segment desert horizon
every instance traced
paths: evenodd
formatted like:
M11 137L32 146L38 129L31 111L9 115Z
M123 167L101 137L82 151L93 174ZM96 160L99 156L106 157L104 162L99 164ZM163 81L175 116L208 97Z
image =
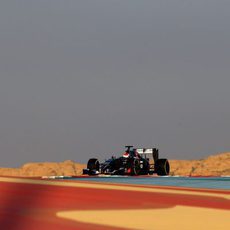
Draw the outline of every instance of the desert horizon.
M230 175L230 151L225 153L218 153L207 157L203 159L191 160L181 160L169 159L170 165L170 175L173 176L224 176ZM0 176L6 176L29 177L55 176L78 176L82 174L82 170L86 167L86 164L79 163L72 160L66 160L62 162L29 162L24 164L18 168L10 168L0 167Z

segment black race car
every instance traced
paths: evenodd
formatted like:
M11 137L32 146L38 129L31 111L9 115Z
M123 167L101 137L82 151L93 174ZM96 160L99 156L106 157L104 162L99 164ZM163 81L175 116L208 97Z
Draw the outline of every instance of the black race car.
M169 163L167 159L159 159L158 149L154 148L150 149L140 148L133 148L133 146L126 146L127 149L121 157L117 158L113 156L108 160L102 163L99 162L97 158L90 158L87 164L87 169L83 169L83 174L94 175L104 174L113 175L130 175L134 176L139 175L146 175L155 173L160 176L164 176L169 174L170 168ZM152 156L153 160L150 160L149 156Z

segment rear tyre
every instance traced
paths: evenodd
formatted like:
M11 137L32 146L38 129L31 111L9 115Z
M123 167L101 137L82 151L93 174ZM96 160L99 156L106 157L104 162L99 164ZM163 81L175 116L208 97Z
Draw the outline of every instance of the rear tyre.
M94 158L91 159L90 158L87 164L87 169L89 170L89 174L90 172L99 171L100 164L99 163L98 159Z
M170 170L170 166L168 160L166 159L158 159L155 163L155 172L158 174L156 175L163 176L169 175Z

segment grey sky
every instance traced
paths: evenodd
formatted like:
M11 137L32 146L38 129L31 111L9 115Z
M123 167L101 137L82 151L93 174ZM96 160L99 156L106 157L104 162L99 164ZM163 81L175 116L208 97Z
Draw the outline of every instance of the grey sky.
M97 156L101 159L121 152L126 143L141 147L157 146L164 157L186 159L201 158L214 153L230 150L229 132L230 124L230 1L226 0L153 0L146 1L132 0L84 0L80 1L42 0L28 0L14 1L2 0L0 4L0 166L18 166L27 161L59 161L70 159L81 162L86 162L90 156Z

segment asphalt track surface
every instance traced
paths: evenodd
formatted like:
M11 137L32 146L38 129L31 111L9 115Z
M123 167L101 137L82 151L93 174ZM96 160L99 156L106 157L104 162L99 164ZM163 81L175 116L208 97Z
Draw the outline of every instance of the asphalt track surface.
M223 189L230 190L230 177L193 177L165 176L161 177L151 176L136 176L138 177L130 176L107 176L101 175L103 176L87 177L80 176L82 177L73 178L72 180L84 181L88 181L90 182L94 181L106 183L106 182L111 183L115 183L143 185L154 185L179 187L198 188L221 189Z
M230 190L168 187L145 185L131 185L81 181L54 181L34 179L25 179L0 177L0 229L12 230L28 230L65 229L69 230L76 229L80 229L84 230L89 229L149 229L153 230L170 229L196 230L201 229L230 230Z

